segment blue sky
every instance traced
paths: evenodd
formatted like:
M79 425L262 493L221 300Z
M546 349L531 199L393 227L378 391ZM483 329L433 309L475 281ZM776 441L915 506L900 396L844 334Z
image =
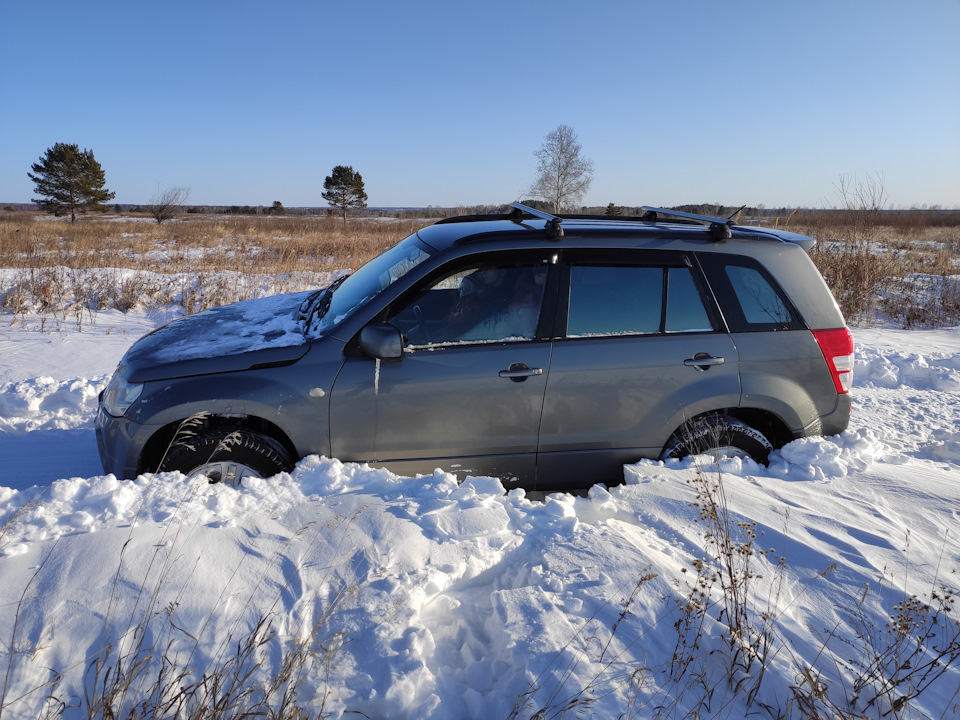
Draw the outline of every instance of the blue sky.
M573 127L597 170L586 203L631 205L718 202L729 205L832 206L839 176L882 177L892 206L934 205L960 208L960 0L880 0L587 2L526 0L484 2L321 2L5 0L0 8L0 202L27 202L34 196L29 167L56 141L92 148L119 203L143 203L170 186L189 186L193 204L322 205L322 182L336 164L351 165L363 175L371 206L443 206L509 202L519 197L535 176L534 152L559 123Z

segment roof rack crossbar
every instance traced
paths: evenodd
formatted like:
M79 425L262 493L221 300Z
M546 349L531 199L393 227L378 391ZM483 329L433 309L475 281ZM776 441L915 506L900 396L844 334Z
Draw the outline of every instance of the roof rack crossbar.
M525 213L547 221L547 225L544 228L548 238L555 239L563 237L563 230L561 226L563 219L559 217L513 201L510 206L518 210L521 214Z
M690 219L712 224L718 224L732 226L736 224L732 218L722 218L706 216L678 211L648 206L642 206L642 210L655 215L662 215Z
M732 237L732 228L737 223L731 218L718 218L659 208L643 206L645 212L644 217L655 221L659 214L707 223L710 231L710 236L713 241L727 240Z

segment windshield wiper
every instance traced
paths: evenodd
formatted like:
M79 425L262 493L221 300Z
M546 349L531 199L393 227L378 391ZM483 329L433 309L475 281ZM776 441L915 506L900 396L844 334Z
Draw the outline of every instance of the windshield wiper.
M306 330L308 331L314 319L319 320L325 315L331 304L334 291L338 288L349 275L349 274L340 277L324 289L319 291L320 295L314 294L309 297L306 307L308 307L315 302L315 304L303 318Z
M310 293L301 304L298 309L298 321L302 323L306 321L310 314L311 309L319 296L326 292L327 288L321 288Z

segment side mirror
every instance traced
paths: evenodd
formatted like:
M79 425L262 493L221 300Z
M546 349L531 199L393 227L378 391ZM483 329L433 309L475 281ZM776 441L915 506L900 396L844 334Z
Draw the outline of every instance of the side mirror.
M358 348L363 354L375 359L388 360L400 360L403 355L403 341L401 331L389 324L375 324L364 327L361 331L358 338Z

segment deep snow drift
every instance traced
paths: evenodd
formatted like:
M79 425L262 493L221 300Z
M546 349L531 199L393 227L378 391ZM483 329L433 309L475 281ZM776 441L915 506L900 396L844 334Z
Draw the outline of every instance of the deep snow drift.
M960 331L856 330L855 409L850 430L840 437L799 440L774 453L769 468L728 460L720 467L645 462L625 469L625 486L533 500L483 477L460 485L443 473L416 479L324 458L308 457L291 473L231 489L170 473L123 481L101 474L92 427L97 395L125 348L154 324L143 318L103 312L96 325L80 333L21 324L0 328L0 677L4 677L2 718L34 718L57 697L67 717L86 717L84 696L138 637L156 662L162 653L199 675L222 664L263 617L277 634L263 646L261 679L276 671L283 655L303 642L307 672L298 689L300 701L338 717L527 718L542 708L596 717L802 716L806 708L841 708L876 718L892 708L902 716L955 717L960 710L960 671L928 666L938 651L959 645L955 615L939 612L940 598L960 585ZM747 589L747 623L732 650L727 629L737 616L713 571L723 555L705 509L709 498L725 500L738 572ZM886 686L874 676L899 672Z

